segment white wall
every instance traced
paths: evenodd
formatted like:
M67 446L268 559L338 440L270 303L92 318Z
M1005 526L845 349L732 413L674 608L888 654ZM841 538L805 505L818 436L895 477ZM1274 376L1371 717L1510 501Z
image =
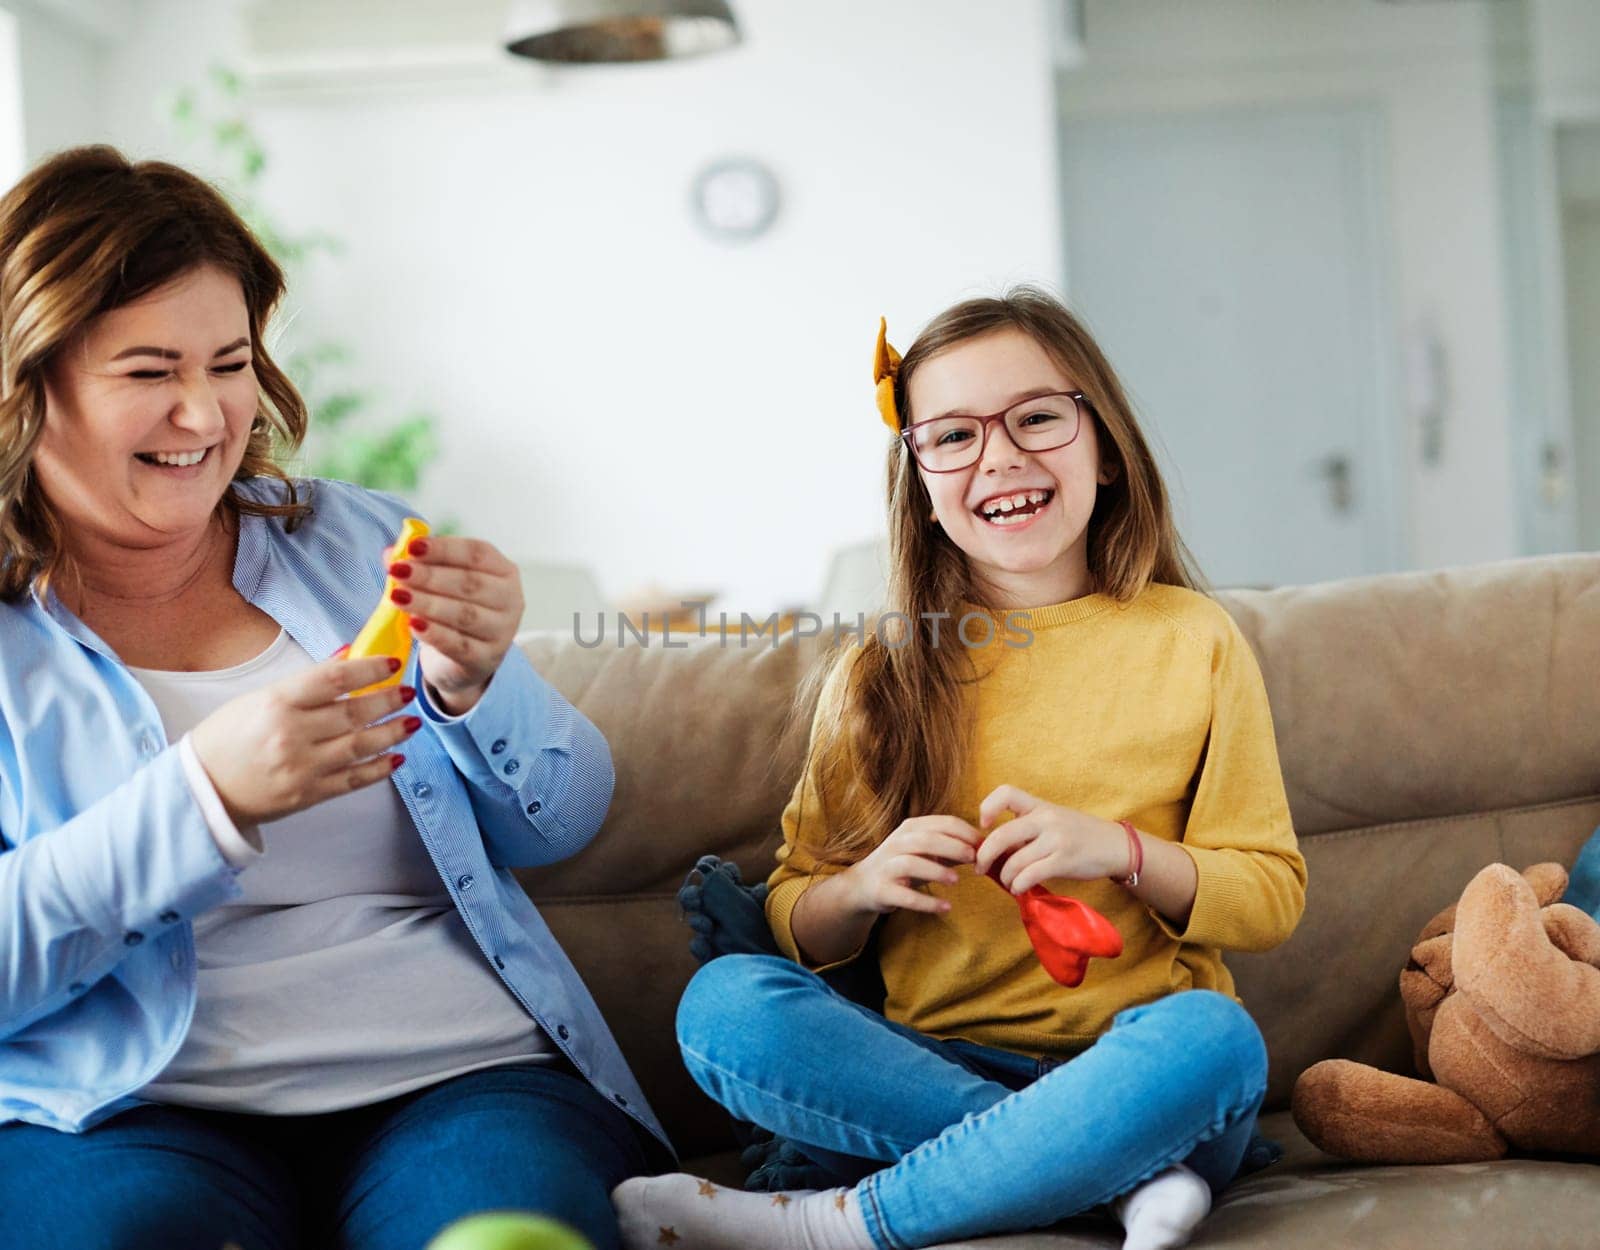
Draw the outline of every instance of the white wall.
M1405 431L1409 457L1403 476L1410 564L1423 567L1492 560L1517 553L1508 410L1508 371L1494 129L1496 62L1490 7L1480 3L1399 6L1319 0L1160 0L1090 0L1087 11L1088 51L1083 69L1061 76L1062 107L1074 116L1252 107L1291 107L1303 101L1345 101L1376 105L1384 115L1388 152L1386 208L1391 225L1395 321L1403 333L1428 323L1436 327L1446 355L1450 401L1443 459L1436 465L1421 462L1419 430Z
M1026 279L1055 282L1060 272L1051 82L1044 0L977 6L958 0L738 0L747 43L734 53L676 64L547 72L531 66L514 84L284 96L254 110L271 152L270 199L286 223L343 234L349 250L297 291L294 333L345 338L394 405L431 407L445 417L444 448L422 501L522 558L588 562L616 596L647 586L724 592L733 608L765 609L809 598L819 586L830 549L881 531L883 431L872 404L869 358L879 313L903 346L925 319L956 298ZM149 126L146 98L202 46L240 40L234 7L151 0L136 40L118 53L109 84L107 128L143 153L171 145ZM773 231L750 245L728 246L702 237L689 217L689 184L703 163L732 152L756 155L776 169L786 200Z
M99 30L85 22L71 19L69 11L44 3L15 0L6 6L14 16L18 59L21 71L22 145L25 163L31 165L42 155L100 137L103 113L99 85L105 69Z
M9 186L17 180L27 166L20 45L21 39L18 20L11 10L0 7L0 186Z

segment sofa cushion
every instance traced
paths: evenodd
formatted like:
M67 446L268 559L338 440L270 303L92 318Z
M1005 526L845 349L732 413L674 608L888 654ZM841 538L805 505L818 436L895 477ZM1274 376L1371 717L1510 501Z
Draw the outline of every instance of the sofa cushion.
M1403 821L1527 806L1600 793L1600 566L1600 555L1574 555L1514 561L1432 573L1393 575L1269 591L1233 591L1219 595L1258 655L1268 690L1294 824L1301 837Z
M599 836L581 855L530 876L539 899L674 892L699 854L709 852L733 859L758 879L769 873L780 838L778 819L800 769L808 724L790 726L789 714L795 690L817 649L753 642L747 647L697 641L682 649L662 650L655 635L649 647L583 649L569 635L534 633L519 640L537 669L599 727L610 745L617 780L610 810Z

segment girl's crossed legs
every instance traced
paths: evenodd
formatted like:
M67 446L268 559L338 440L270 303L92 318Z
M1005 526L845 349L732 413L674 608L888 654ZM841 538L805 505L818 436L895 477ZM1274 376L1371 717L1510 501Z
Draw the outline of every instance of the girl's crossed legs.
M741 1208L735 1237L754 1245L767 1233L750 1221L795 1227L772 1245L861 1245L860 1228L877 1248L900 1250L966 1237L1046 1225L1105 1203L1181 1161L1218 1191L1234 1176L1249 1142L1266 1084L1266 1050L1253 1020L1230 998L1207 991L1186 991L1119 1013L1110 1031L1079 1056L1030 1081L1035 1060L965 1043L942 1043L917 1034L835 994L820 978L787 960L766 956L725 956L702 967L686 991L677 1020L685 1064L703 1089L735 1115L786 1136L835 1169L860 1159L886 1165L830 1200L839 1214L823 1221L803 1203L696 1186L685 1191L702 1205L676 1198L665 1182L632 1182L619 1193L626 1242L631 1219L645 1240L716 1245L713 1236L686 1235L721 1197L717 1224ZM651 1210L636 1209L648 1192Z

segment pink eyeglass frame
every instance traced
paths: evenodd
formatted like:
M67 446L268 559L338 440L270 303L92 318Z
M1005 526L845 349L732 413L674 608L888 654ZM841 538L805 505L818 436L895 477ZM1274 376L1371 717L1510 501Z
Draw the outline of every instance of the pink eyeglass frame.
M922 461L913 440L914 432L920 428L939 422L951 420L952 416L942 416L914 423L901 431L899 436L916 462L924 471L932 473L949 473L965 471L982 460L993 423L998 421L1004 425L1004 419L1012 411L1044 399L1067 397L1073 399L1078 418L1072 436L1061 443L1046 447L1029 450L1021 447L1012 436L1009 427L1005 427L1007 436L1020 451L1031 453L1056 450L1071 445L1081 433L1085 411L1092 415L1094 408L1082 391L1073 390L1029 396L996 413L986 415L958 414L963 420L976 420L982 423L982 433L977 454L971 463L952 468L933 468Z

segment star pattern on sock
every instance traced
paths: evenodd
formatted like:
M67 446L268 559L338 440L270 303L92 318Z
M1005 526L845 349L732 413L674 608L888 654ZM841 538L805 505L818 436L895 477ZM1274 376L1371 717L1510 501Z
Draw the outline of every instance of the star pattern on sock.
M770 1192L747 1192L697 1176L680 1173L661 1176L629 1178L613 1191L621 1246L627 1250L811 1250L873 1250L875 1244L863 1217L860 1197L849 1190Z

